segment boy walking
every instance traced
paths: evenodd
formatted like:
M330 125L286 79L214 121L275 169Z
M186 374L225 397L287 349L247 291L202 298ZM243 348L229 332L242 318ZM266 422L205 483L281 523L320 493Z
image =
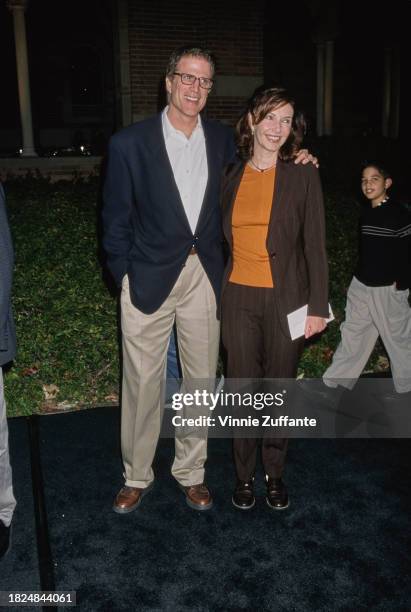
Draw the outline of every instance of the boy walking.
M387 193L393 182L388 172L378 164L370 164L363 168L361 185L362 191L369 203L361 215L359 261L347 295L346 318L341 327L341 341L333 357L332 363L323 376L323 382L329 387L343 386L351 389L365 366L379 336L382 340L390 360L395 393L386 395L380 399L389 401L404 399L411 393L411 311L408 301L410 282L410 256L411 222L410 214L402 207L390 199Z

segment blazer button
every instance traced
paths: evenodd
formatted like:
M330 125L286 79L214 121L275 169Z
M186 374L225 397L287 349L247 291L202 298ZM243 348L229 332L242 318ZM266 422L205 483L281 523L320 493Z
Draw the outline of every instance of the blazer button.
M275 253L271 253L270 256L273 260L274 259L276 258L276 253L274 252Z

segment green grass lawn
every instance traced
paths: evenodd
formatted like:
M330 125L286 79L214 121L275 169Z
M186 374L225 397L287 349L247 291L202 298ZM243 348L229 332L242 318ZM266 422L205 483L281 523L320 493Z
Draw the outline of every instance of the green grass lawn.
M16 260L13 300L18 340L18 355L12 368L6 373L5 382L9 415L19 415L67 409L78 409L117 401L119 384L117 304L104 283L98 257L97 220L98 182L63 182L52 184L40 179L10 180L6 185L8 211L14 241ZM327 190L326 197L328 248L330 267L330 299L338 322L343 316L346 291L351 278L356 254L358 205L352 199ZM321 337L307 346L300 364L300 374L309 377L320 376L331 359L332 353L339 339L338 323L333 322ZM377 348L372 358L371 368L377 361L381 351Z
M14 241L16 262L13 300L18 340L18 355L13 368L6 374L6 389L9 413L14 415L46 410L63 403L78 407L104 403L110 395L118 393L118 353L116 315L116 301L106 289L97 256L96 204L98 187L96 183L62 183L50 185L45 181L25 180L6 184L10 225Z

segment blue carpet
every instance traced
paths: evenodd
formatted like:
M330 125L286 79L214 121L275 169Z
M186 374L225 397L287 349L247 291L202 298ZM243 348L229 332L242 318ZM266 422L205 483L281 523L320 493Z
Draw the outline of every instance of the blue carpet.
M30 458L27 421L24 417L8 419L10 453L13 472L13 483L15 496L18 502L14 513L12 529L12 545L6 557L0 561L0 590L38 590L40 585L37 556L35 523L32 492Z
M112 513L112 502L122 481L119 447L119 410L111 408L61 415L40 417L40 439L49 527L57 590L76 590L78 606L81 610L235 611L239 610L312 611L356 610L397 611L410 609L411 593L409 584L410 532L410 440L291 440L285 480L289 488L291 505L288 511L274 512L265 505L261 475L258 482L256 507L250 512L237 511L230 502L234 477L229 440L210 440L207 479L216 500L212 511L199 513L189 509L170 474L173 452L172 440L161 440L154 468L156 475L155 487L136 512L124 516ZM25 538L19 537L12 554L32 567L25 556ZM31 526L30 507L19 500ZM31 530L20 520L16 520L16 529ZM21 585L21 573L15 575Z

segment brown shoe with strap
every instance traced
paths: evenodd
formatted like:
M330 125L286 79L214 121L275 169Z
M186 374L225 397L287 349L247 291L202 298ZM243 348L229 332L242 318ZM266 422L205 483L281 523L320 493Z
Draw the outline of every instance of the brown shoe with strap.
M152 489L154 483L150 483L146 488L141 488L126 486L122 487L116 497L114 502L113 507L114 512L121 514L129 513L135 510L139 506L141 502L143 497Z
M180 486L186 497L186 502L189 507L193 509L202 511L207 510L211 508L213 504L213 500L210 492L208 488L204 483L198 484L186 487L181 485Z

